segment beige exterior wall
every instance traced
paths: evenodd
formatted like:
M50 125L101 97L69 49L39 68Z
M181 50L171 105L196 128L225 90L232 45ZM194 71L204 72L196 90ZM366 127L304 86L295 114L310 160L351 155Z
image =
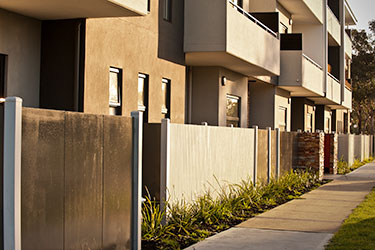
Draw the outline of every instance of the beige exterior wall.
M151 1L151 13L144 17L113 18L99 19L87 19L86 30L86 50L84 100L84 113L109 114L109 67L115 67L123 69L123 78L122 115L129 115L130 112L138 109L137 103L138 87L138 73L149 74L149 122L160 122L162 118L161 108L162 102L162 77L171 80L171 121L175 123L184 123L185 113L185 66L177 64L183 62L182 39L182 31L180 18L183 13L183 4L177 1L173 5L173 11L172 22L165 24L159 15L158 6L159 1ZM160 34L164 34L170 31L169 35L160 40ZM168 43L173 43L177 45L168 47ZM172 62L180 60L177 63Z
M291 132L291 107L290 96L289 92L283 90L278 88L275 88L275 105L274 109L275 109L274 113L275 119L274 128L281 128L283 125L285 120L286 122L286 126L285 131L289 132L290 130ZM284 116L283 110L285 110L286 114L286 119Z
M291 131L291 104L289 100L290 96L288 92L284 90L280 89L273 85L258 82L254 83L250 82L249 85L249 99L250 108L249 115L249 123L250 127L255 126L255 125L263 129L269 127L273 129L282 127L285 121L286 125L285 131Z
M276 10L277 6L277 1L275 0L265 0L261 1L257 0L249 0L249 11L252 12L273 12Z
M302 33L303 45L303 53L312 59L321 66L325 65L324 64L324 55L325 45L323 37L324 34L323 25L319 24L309 24L299 23L297 24L293 24L293 33Z
M288 30L288 33L293 33L292 26L290 21L292 20L292 16L283 6L278 3L276 11L279 12L280 24L279 31L282 32L284 28L283 26L286 26Z
M191 104L191 123L196 124L200 124L206 121L209 125L226 126L226 104L227 100L226 98L227 94L237 96L241 98L241 110L240 115L241 127L247 127L248 112L247 77L224 68L216 67L192 67L192 87L191 91L192 95ZM226 77L226 82L225 86L222 85L222 77Z
M0 54L4 54L7 55L7 71L5 92L7 96L17 96L23 98L23 106L34 107L39 107L39 93L40 71L40 52L41 22L35 19L30 18L13 13L0 9Z

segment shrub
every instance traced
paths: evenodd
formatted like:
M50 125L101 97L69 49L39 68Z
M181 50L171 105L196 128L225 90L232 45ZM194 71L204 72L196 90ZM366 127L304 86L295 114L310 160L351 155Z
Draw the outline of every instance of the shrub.
M183 201L177 204L169 205L167 221L166 225L161 225L162 218L167 212L161 210L158 203L148 198L144 204L142 213L144 217L142 224L142 249L181 249L200 241L214 234L227 229L258 214L297 197L310 190L320 185L320 183L317 175L311 172L292 171L278 180L272 179L268 185L257 185L256 188L250 180L243 181L239 184L235 185L222 186L216 199L209 192L200 197L193 203L187 203Z

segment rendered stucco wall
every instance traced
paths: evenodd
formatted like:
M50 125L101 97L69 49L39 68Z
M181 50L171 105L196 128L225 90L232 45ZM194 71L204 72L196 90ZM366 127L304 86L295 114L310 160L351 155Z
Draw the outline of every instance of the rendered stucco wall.
M249 110L249 119L251 127L256 125L260 128L264 129L268 127L274 128L274 113L275 105L274 88L271 84L258 83L249 82L249 92L250 92L249 96L250 100L249 101L250 105Z
M159 9L159 1L151 1L151 12L143 17L87 19L86 24L86 53L84 99L84 113L109 114L109 108L108 102L109 96L109 67L115 67L123 69L122 95L123 106L122 114L127 115L132 111L138 109L137 99L138 95L138 73L149 74L149 93L148 122L159 122L162 118L161 108L162 102L162 77L171 80L171 121L175 123L184 123L185 115L185 66L178 63L183 63L183 53L182 46L183 26L179 20L183 14L183 2L177 0L173 4L172 22L167 24L163 23L162 13ZM160 35L170 33L162 39L159 39ZM176 46L168 46L172 41L176 42Z
M0 9L0 54L4 54L7 55L7 72L5 92L7 96L17 96L23 98L23 105L29 107L39 107L39 92L40 70L40 55L41 23L40 21L13 13Z
M248 113L247 77L226 69L218 67L193 67L192 78L192 123L200 125L202 122L206 122L210 125L226 126L226 110L227 94L237 96L241 98L241 106L240 115L241 127L247 127ZM226 82L225 86L222 85L222 77L226 77Z
M300 24L294 24L293 27L293 32L296 33L302 33L303 35L303 53L304 53L309 57L319 64L321 66L323 66L324 62L324 49L323 44L324 46L323 37L323 25L319 24L302 24L298 23Z

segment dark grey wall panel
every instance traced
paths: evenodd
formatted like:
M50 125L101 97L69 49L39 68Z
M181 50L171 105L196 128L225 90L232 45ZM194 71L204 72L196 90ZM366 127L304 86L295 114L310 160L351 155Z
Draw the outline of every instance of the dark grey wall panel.
M152 198L155 198L156 200L160 200L160 168L161 132L161 124L146 124L145 122L144 126L143 149L143 178L142 182L143 188L143 196L147 195L146 186Z
M103 142L103 117L101 116L66 112L65 134L66 138L65 143L65 152L66 156L65 163L65 193L66 197L65 204L65 249L100 249L102 244L102 192L103 188L102 183L102 166L103 156L102 152Z
M130 238L131 226L131 211L132 167L132 118L123 117L104 116L104 168L103 219L103 249L130 249L131 245Z
M63 213L64 191L64 113L60 112L23 108L22 138L22 201L22 249L43 249L47 250L52 249L63 249Z

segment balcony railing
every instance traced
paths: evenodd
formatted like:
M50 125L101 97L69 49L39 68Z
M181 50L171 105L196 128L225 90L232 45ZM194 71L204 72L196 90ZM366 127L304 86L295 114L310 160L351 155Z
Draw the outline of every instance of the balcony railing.
M322 66L321 66L312 59L306 55L304 54L302 54L302 56L319 69L322 70L323 70Z
M334 80L339 83L340 83L340 79L339 81L335 76L328 72L326 73Z
M232 0L228 0L229 3L241 13L253 22L258 25L266 31L271 34L277 38L278 38L278 34L277 33L273 31L257 19L254 16L247 12L238 5L233 2Z

